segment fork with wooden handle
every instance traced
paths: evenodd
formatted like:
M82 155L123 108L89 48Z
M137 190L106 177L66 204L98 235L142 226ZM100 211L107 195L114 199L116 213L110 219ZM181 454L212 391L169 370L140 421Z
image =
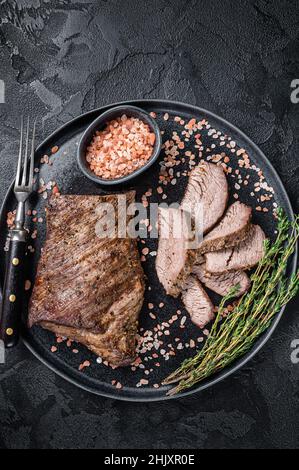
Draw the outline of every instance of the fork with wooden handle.
M14 191L15 196L18 203L17 208L14 226L10 231L8 236L9 246L3 289L2 307L0 321L0 336L6 348L11 348L17 345L19 338L24 293L25 275L25 256L27 236L27 232L24 226L26 201L32 192L33 188L35 138L36 124L33 127L31 145L30 144L30 123L28 118L26 132L24 126L23 117L21 123L21 130L19 156Z

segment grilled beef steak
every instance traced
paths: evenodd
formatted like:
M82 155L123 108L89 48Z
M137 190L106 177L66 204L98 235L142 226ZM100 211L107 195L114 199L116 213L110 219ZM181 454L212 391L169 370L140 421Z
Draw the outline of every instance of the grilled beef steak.
M176 297L181 293L183 302L193 322L202 328L214 318L214 307L202 284L211 290L222 296L227 295L233 287L240 286L236 296L242 296L250 287L250 279L243 270L255 264L262 256L261 241L265 238L256 233L256 229L252 229L251 221L252 209L239 201L231 205L223 217L228 197L228 187L226 177L222 168L213 164L202 162L192 170L184 197L179 209L159 209L159 243L156 261L156 266L158 277L165 289L166 293ZM178 224L177 220L181 220L182 214L188 214L192 218L192 229L200 230L196 235L204 234L203 239L196 247L193 238L193 234L185 222ZM180 237L176 237L173 232L176 225L183 226ZM250 254L250 249L256 252Z
M202 231L204 233L208 232L221 218L226 208L228 197L228 186L226 177L222 167L217 165L205 162L202 162L192 170L189 179L187 187L181 206L185 210L191 212L193 217L200 219Z
M226 248L235 246L245 239L249 230L252 210L251 208L239 202L234 202L228 209L225 215L219 224L210 232L205 236L197 251L199 256L205 253L220 250Z
M228 271L249 269L256 265L262 258L264 254L264 246L265 234L259 225L251 225L248 235L245 241L244 241L237 246L231 249L227 249L211 253L206 253L206 268L209 273L222 273Z
M58 334L80 342L114 366L122 366L131 363L135 356L135 341L137 330L139 313L143 303L144 289L144 277L135 240L128 238L118 238L116 234L111 237L97 237L95 229L97 223L106 222L107 212L101 203L111 204L117 214L118 202L117 195L103 196L75 196L71 195L53 198L50 203L47 220L47 237L38 268L37 277L30 304L29 315L29 327L37 324ZM134 203L135 193L131 192L127 194L126 204Z
M198 279L194 276L190 275L187 280L184 286L182 293L182 298L184 305L186 309L190 315L192 322L199 327L202 328L207 324L214 319L214 307L211 301Z
M191 239L190 227L187 222L187 215L183 210L172 208L161 208L159 210L159 241L156 262L156 269L158 277L167 294L177 297L180 293L183 284L190 272L195 255L195 250L188 249L189 243Z
M244 294L250 287L251 283L249 278L247 274L243 271L233 271L220 274L212 274L207 272L205 264L198 264L193 266L192 270L193 274L197 276L200 281L209 289L218 294L224 296L228 294L232 288L238 285L239 287L238 292L235 296L240 296Z

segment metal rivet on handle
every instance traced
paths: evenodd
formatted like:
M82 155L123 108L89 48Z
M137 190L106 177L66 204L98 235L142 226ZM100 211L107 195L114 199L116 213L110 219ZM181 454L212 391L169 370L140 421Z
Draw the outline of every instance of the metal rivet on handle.
M6 331L6 333L8 336L12 336L14 332L12 328L8 328Z
M18 258L13 258L12 263L14 266L17 266L19 263L20 262Z
M9 296L9 301L13 303L14 302L16 301L16 296L13 294Z

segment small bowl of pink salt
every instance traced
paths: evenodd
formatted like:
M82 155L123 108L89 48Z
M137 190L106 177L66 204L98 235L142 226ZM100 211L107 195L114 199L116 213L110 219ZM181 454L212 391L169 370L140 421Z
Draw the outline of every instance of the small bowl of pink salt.
M161 134L157 123L150 114L137 107L124 105L110 109L98 117L87 129L82 136L78 149L78 164L83 173L94 182L107 186L125 183L135 178L152 166L159 156L162 144Z

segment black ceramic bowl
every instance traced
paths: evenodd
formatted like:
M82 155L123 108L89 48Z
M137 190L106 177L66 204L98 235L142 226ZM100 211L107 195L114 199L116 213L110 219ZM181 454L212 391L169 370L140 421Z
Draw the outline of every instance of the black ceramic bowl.
M100 115L85 131L81 139L78 147L77 158L79 167L86 177L101 185L112 186L128 182L134 179L143 173L154 164L160 154L162 143L160 130L157 124L150 114L137 107L131 106L119 106L111 109ZM138 118L147 124L148 124L152 132L155 133L156 138L152 156L145 165L128 175L114 179L104 179L99 177L91 170L87 161L86 160L86 154L87 148L90 144L96 132L105 128L106 123L118 117L125 114L129 117L133 117Z

